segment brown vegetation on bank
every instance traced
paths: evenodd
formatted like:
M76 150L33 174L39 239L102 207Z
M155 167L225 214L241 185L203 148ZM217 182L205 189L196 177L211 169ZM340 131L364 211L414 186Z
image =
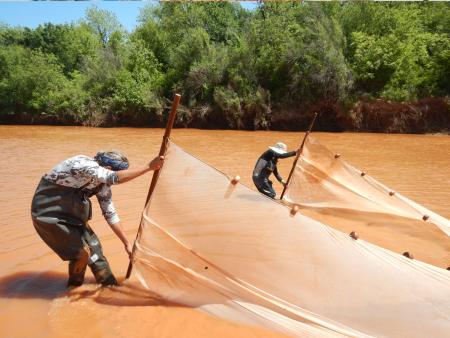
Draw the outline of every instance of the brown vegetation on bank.
M315 112L319 112L319 117L314 128L317 131L331 131L336 132L351 131L387 133L450 133L450 99L446 97L430 97L413 102L394 102L378 99L374 100L364 99L359 100L352 108L346 109L340 104L328 102L320 102L304 107L282 107L274 108L269 120L267 129L272 130L294 131L305 130L309 124ZM0 115L0 123L4 124L45 125L86 125L98 127L116 127L120 126L143 127L162 127L166 124L164 118L161 114L160 119L153 118L146 118L144 114L135 115L130 112L127 116L113 116L107 113L96 113L92 117L82 122L75 119L70 115L59 116L43 114L38 115L24 113L20 114ZM231 129L221 114L210 111L203 120L201 112L191 111L182 108L176 123L176 127L208 129ZM240 122L236 123L237 129L253 130L258 118L257 114L248 113L241 116Z
M428 133L441 132L448 133L450 130L450 100L447 98L439 98L432 97L419 100L415 102L394 102L379 100L362 100L357 103L351 111L347 119L342 119L339 121L342 127L346 130L350 130L371 132L398 133Z
M288 109L274 113L271 122L271 130L305 130L315 111L320 114L315 127L316 131L349 131L391 133L450 133L450 99L446 97L430 97L413 102L394 102L378 99L374 100L366 99L361 99L351 108L346 110L340 104L324 102L297 109Z

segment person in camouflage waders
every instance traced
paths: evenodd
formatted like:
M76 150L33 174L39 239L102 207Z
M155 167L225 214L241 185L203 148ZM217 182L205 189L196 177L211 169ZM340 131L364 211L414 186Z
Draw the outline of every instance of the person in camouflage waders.
M144 167L139 169L128 169L129 164L127 158L119 152L114 151L98 152L94 158L82 155L74 156L59 163L48 173L42 177L32 200L31 213L33 224L38 234L49 247L64 261L69 261L69 273L68 286L80 286L84 281L86 266L89 266L97 282L105 286L117 285L117 281L111 270L108 262L103 253L100 241L87 222L91 219L92 211L90 197L96 195L104 217L114 232L122 242L128 255L131 255L132 248L127 239L112 201L111 185L124 183L153 170L159 170L165 157L157 157Z

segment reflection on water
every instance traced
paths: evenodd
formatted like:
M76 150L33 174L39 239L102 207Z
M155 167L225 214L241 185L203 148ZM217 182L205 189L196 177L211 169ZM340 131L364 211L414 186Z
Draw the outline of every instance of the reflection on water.
M122 128L102 129L77 127L17 126L0 126L0 152L2 156L0 171L0 230L0 329L9 337L26 337L44 335L52 337L74 337L83 334L91 336L113 335L128 336L174 336L181 331L180 321L187 336L200 337L224 337L233 335L253 337L279 335L253 328L238 326L182 307L172 306L143 291L133 279L117 289L99 289L88 272L87 285L69 292L65 289L67 265L48 249L35 233L29 214L31 198L40 177L62 159L78 154L93 155L99 150L116 149L123 151L131 161L131 167L144 164L159 152L163 130ZM420 203L445 217L450 218L450 186L449 182L450 162L450 136L314 133L315 137L356 167L362 169L391 188ZM239 175L242 183L252 187L251 175L256 159L270 145L283 140L291 150L299 146L303 133L285 132L208 131L177 129L172 132L172 140L189 152L231 176ZM450 266L450 244L447 237L428 232L421 232L421 228L399 229L405 235L397 238L375 226L369 230L379 245L413 251L414 245L429 253L423 260L442 266L447 259ZM134 239L151 177L150 173L130 183L113 187L114 201L130 241ZM127 258L121 243L107 226L94 200L93 228L100 238L113 269L118 276L124 276L127 266ZM280 173L286 178L293 159L280 160ZM32 324L25 328L22 320L27 317L33 318ZM343 224L341 230L348 232L352 225ZM442 251L432 251L437 241ZM321 215L323 220L337 215ZM275 182L278 192L283 188Z

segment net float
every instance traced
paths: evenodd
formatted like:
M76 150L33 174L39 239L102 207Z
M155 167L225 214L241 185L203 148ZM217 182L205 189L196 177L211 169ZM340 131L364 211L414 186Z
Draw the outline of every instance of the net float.
M231 183L234 185L236 185L238 182L239 184L240 178L239 174L238 176L237 174L236 176L232 178Z
M348 235L355 240L357 240L359 237L359 235L354 231L353 231Z
M402 255L408 258L413 259L414 259L413 255L409 252L404 252Z

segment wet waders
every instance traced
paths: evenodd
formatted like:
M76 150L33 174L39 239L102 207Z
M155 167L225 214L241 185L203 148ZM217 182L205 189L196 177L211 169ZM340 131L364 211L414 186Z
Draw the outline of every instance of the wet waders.
M283 154L278 153L271 149L269 149L260 156L257 161L254 168L252 178L255 185L259 192L269 197L275 199L276 193L272 185L272 181L268 178L272 173L280 183L282 179L278 172L277 163L278 159L283 159L297 155L295 151L283 153Z
M91 217L91 206L87 192L82 187L77 189L58 185L42 178L36 190L32 203L31 213L34 226L39 235L44 241L62 260L69 261L69 275L68 286L78 286L83 284L86 266L89 266L97 282L103 285L117 285L117 281L112 272L108 262L103 253L100 241L87 222Z
M272 181L266 178L260 178L253 176L253 181L258 191L271 198L274 199L276 195L276 193L272 185Z

